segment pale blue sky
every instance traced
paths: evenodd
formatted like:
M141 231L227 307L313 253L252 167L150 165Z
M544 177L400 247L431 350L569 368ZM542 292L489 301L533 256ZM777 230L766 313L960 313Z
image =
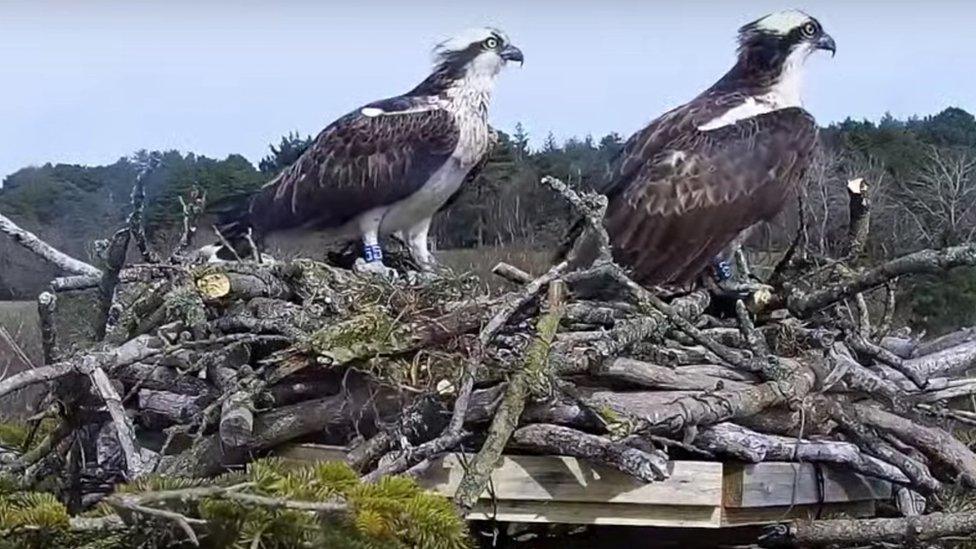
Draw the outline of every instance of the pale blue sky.
M772 1L530 0L381 1L359 0L350 2L270 1L0 0L0 177L26 165L48 162L107 164L140 148L192 151L219 158L239 151L255 162L266 153L267 144L290 130L314 134L338 116L368 101L404 92L426 76L430 46L454 31L487 23L505 29L526 54L525 67L512 67L501 78L491 116L494 125L508 131L521 120L538 143L551 130L558 138L615 131L627 135L667 108L683 102L718 78L733 61L737 26L775 10L797 7L817 16L838 42L837 57L822 55L812 60L806 90L807 106L824 123L850 116L876 119L888 110L897 116L934 113L949 105L976 110L976 6L961 0L918 2L838 0L801 3Z

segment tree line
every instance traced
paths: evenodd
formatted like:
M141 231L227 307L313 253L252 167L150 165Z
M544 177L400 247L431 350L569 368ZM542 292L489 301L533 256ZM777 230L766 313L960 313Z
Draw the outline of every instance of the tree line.
M823 128L821 149L802 194L804 241L816 254L842 255L847 231L847 180L863 176L870 186L873 224L867 252L875 259L926 247L949 245L971 239L976 233L976 119L963 109L949 108L937 114L900 120L888 115L877 121L849 119ZM140 151L105 167L55 164L24 168L6 177L0 190L0 211L69 253L87 258L87 245L122 223L128 214L132 184L137 174L148 165L146 217L150 239L165 241L177 232L181 214L179 199L195 188L205 192L211 206L258 188L299 157L312 138L292 132L282 138L256 166L239 154L221 160L179 151ZM597 138L590 136L559 141L552 135L534 136L519 123L510 134L501 132L489 162L449 208L438 216L432 233L440 249L514 245L548 250L558 243L569 221L569 210L536 183L542 175L554 175L582 189L595 187L607 177L610 165L623 148L624 137L614 133ZM920 328L935 330L976 322L976 273L963 270L904 289L903 310ZM43 285L43 267L8 243L0 241L0 298L29 297ZM773 224L758 233L751 245L764 251L783 251L801 225L797 207L791 207Z

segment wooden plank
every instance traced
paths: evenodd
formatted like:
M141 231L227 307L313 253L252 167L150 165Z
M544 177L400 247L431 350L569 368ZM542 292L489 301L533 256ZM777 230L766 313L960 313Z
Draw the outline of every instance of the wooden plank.
M720 528L722 511L719 507L630 504L619 503L611 505L578 502L500 501L494 507L490 501L480 500L465 517L470 520L496 520L510 522L551 523L690 528Z
M820 464L823 477L822 495L819 485L816 466L810 463L769 462L756 464L727 464L723 484L724 506L730 508L758 508L797 505L814 505L820 503L838 503L856 501L887 499L891 497L892 489L889 482L851 472L836 466Z
M633 478L614 469L563 456L504 456L491 477L495 497L502 500L573 501L609 503L662 504L676 506L721 506L722 463L712 462L678 461L670 464L670 478L662 482L648 483ZM422 486L452 497L464 471L459 454L449 454L435 460L417 480ZM276 450L276 454L283 459L296 462L341 461L346 458L346 448L319 444L303 443L285 445ZM471 459L471 455L466 455L463 459Z
M829 503L822 505L800 505L780 507L738 508L727 507L722 510L721 527L771 524L793 519L808 520L814 520L818 518L832 518L847 517L852 518L873 517L876 512L876 503L872 500L838 503Z
M612 469L561 456L504 456L491 477L496 501L489 501L487 492L467 517L472 520L496 519L501 521L690 528L713 528L771 523L794 518L807 519L842 514L853 517L872 516L875 509L874 499L885 499L891 496L890 483L844 471L838 467L824 466L824 504L818 504L816 471L813 465L788 463L735 464L683 461L670 463L671 479L655 483L645 483ZM436 460L418 480L421 485L448 496L453 495L463 473L462 460L472 457L452 454ZM280 448L276 453L286 461L305 462L346 459L346 451L341 447L311 444L295 444Z
M722 463L711 462L679 461L669 464L671 478L658 482L646 483L613 469L562 456L504 456L492 474L491 485L496 499L504 501L526 501L587 502L613 505L614 510L618 504L631 504L718 507L722 501ZM460 456L451 454L435 461L419 480L422 486L452 497L464 472ZM481 497L489 497L487 490Z

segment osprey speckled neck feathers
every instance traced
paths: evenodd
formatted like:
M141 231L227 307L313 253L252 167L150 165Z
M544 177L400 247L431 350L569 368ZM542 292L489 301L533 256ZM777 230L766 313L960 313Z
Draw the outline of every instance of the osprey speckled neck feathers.
M379 236L397 234L407 243L414 258L423 266L432 265L427 239L432 216L446 203L487 153L489 145L487 113L495 78L509 61L523 62L523 55L500 30L487 28L464 32L434 48L435 69L421 84L403 95L372 102L340 118L323 130L297 161L231 213L223 215L218 230L236 247L247 244L247 235L259 243L270 233L293 229L321 229L334 239L359 238L365 255L360 263L365 270L387 273L379 246Z

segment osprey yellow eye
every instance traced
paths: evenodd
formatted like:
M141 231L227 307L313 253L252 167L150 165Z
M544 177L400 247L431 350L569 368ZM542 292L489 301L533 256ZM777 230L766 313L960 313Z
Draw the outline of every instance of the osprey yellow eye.
M801 27L801 31L802 35L806 38L811 38L817 34L817 25L812 22L807 22Z
M497 39L493 37L490 37L484 41L484 46L488 49L494 49L498 47L499 43L498 39Z

